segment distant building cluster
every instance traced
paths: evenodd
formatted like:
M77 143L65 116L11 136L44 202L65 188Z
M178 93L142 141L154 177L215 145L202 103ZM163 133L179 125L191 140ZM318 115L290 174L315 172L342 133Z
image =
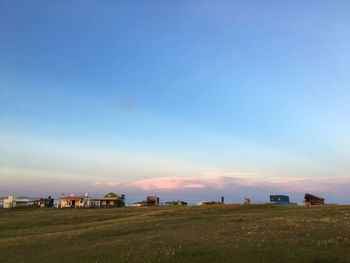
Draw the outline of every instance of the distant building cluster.
M54 202L55 200L49 196L48 198L41 198L15 197L10 195L2 201L2 207L5 208L36 207L47 208L55 207L60 208L108 208L121 207L125 206L125 196L123 195L119 196L114 193L110 193L102 197L91 197L87 192L83 195L75 195L73 194L59 198L57 203Z
M107 208L124 207L125 205L125 195L118 196L117 194L113 193L109 193L106 195L102 197L90 197L88 193L85 193L85 194L81 196L72 194L67 196L61 197L59 200L59 207L62 208Z
M11 195L10 194L7 198L3 199L2 203L2 207L5 208L11 208L18 207L16 208L25 207L42 207L49 208L54 206L54 199L50 196L47 198L41 198L37 199L35 198L21 197L17 197L17 198Z
M111 192L101 197L93 197L86 193L83 195L76 195L72 194L60 197L57 203L50 195L46 198L40 198L16 197L10 195L6 198L0 198L0 207L7 208L40 207L38 208L50 208L54 207L59 208L112 208L125 207L125 194L119 195ZM188 206L187 202L179 200L168 201L162 204L160 202L160 198L154 195L152 196L147 196L145 200L131 204L130 206L137 207L157 206L161 205L170 206ZM270 195L270 202L265 204L278 205L297 205L297 203L291 202L288 195ZM307 207L318 205L325 205L325 199L314 194L306 193L304 197L304 202ZM224 197L222 196L220 201L201 201L197 203L197 205L204 206L209 205L224 204ZM253 201L248 197L244 197L244 205L251 205Z

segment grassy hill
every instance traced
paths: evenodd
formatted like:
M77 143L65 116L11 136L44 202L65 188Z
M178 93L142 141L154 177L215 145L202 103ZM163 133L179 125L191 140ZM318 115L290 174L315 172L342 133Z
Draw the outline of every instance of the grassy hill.
M0 209L0 262L165 262L245 262L249 263L262 262L330 262L350 262L350 206L328 206L307 208L298 206L282 207L273 207L257 206L245 207L225 205L203 207L169 207L106 209Z

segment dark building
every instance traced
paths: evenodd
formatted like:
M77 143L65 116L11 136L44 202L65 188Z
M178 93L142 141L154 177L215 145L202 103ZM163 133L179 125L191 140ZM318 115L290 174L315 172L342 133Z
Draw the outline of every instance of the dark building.
M323 198L312 194L306 193L304 199L305 197L305 204L314 205L324 205L324 203L325 199Z
M41 198L37 200L34 201L34 206L36 206L44 208L50 208L54 206L54 199L49 196L47 197L49 198Z
M282 195L270 195L270 203L278 205L295 205L298 203L291 203L289 197L290 196Z
M159 197L155 196L147 196L145 201L144 199L143 201L134 203L132 206L155 206L160 205L160 201Z
M146 201L148 206L157 205L159 205L160 204L159 199L159 197L155 196L147 196L147 200Z

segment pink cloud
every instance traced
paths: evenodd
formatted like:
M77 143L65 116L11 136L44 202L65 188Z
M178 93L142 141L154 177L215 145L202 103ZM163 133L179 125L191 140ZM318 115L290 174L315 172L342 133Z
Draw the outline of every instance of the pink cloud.
M199 188L204 188L206 185L200 182L202 181L197 179L199 178L191 177L183 177L172 176L168 177L159 177L141 180L130 183L129 185L146 191L155 189L160 190L174 190L178 189Z
M120 185L120 183L115 181L109 181L111 182L107 182L106 185L111 186L115 186Z
M110 181L104 182L96 181L91 183L93 184L91 185L96 186L116 186L121 185L121 183L117 181Z
M239 187L252 188L262 188L277 189L281 191L326 191L333 191L338 188L340 189L343 184L349 182L350 178L346 176L341 177L321 178L291 177L275 176L275 175L260 173L244 173L235 172L231 173L207 173L197 176L184 177L178 176L158 177L140 180L129 183L128 186L147 191L153 190L167 191L189 189L231 189Z
M128 185L147 191L150 190L169 190L192 189L209 188L218 189L222 189L228 186L228 179L237 183L238 184L243 184L243 180L244 176L255 175L258 174L241 173L227 174L219 174L209 173L198 176L183 177L179 176L160 177L145 179L133 182Z

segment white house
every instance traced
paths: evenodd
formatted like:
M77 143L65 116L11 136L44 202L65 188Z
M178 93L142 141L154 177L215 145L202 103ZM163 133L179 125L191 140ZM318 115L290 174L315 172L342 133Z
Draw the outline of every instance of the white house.
M16 206L16 199L11 195L9 195L7 199L6 197L3 201L3 208L11 208Z

